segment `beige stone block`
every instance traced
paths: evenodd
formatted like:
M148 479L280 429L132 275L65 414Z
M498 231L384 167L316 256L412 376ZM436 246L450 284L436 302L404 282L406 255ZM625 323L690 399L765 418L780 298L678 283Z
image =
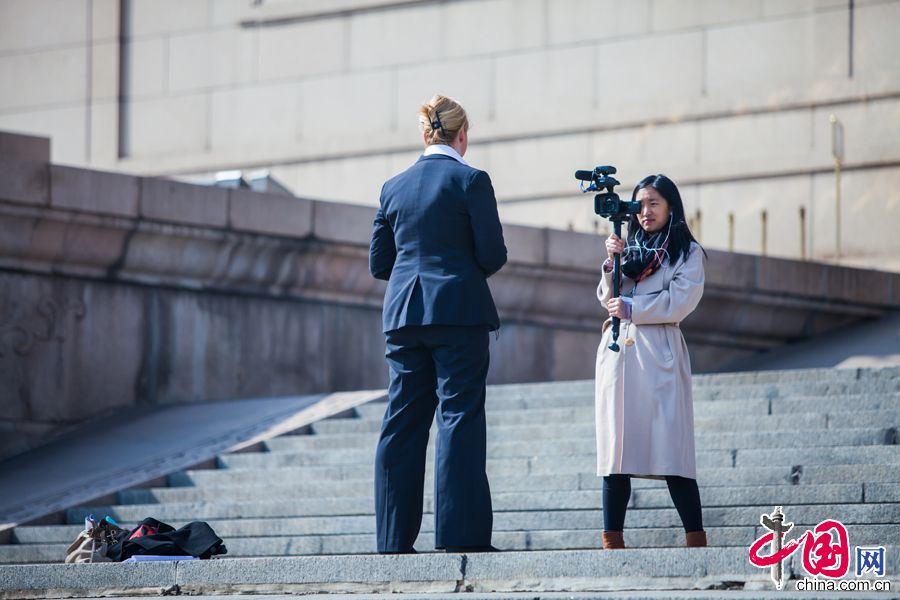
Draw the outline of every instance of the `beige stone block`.
M257 54L256 49L257 30L228 29L224 30L171 36L169 40L168 63L168 91L175 93L218 86L239 84L251 81L255 76Z
M83 102L86 96L87 64L85 51L69 49L0 56L0 81L4 82L3 92L0 96L0 110L7 111L14 108L33 109L48 105Z
M790 258L801 258L801 222L799 209L802 205L807 208L806 228L810 227L809 213L810 193L809 177L804 176L704 184L697 187L695 206L701 210L703 235L706 244L723 249L728 249L729 227L728 214L734 214L734 251L752 254L763 254L763 224L762 213L766 210L766 255Z
M586 233L581 233L548 229L546 233L547 237L547 261L549 265L563 267L587 269L597 269L606 258L605 240L603 236Z
M86 160L86 134L87 128L85 107L80 105L71 107L0 114L0 129L50 137L51 141L51 161L55 163L84 164Z
M100 101L117 99L119 94L119 44L115 42L94 44L91 53L91 101Z
M737 174L767 173L810 168L814 164L812 123L808 109L784 112L756 114L726 118L703 120L699 124L698 174L704 177L725 176Z
M832 146L832 125L829 118L833 113L843 125L843 140L844 162L848 164L867 162L877 162L896 161L900 158L900 101L894 98L839 106L825 107L813 111L812 124L815 156L820 164L831 165L833 161Z
M848 8L846 0L793 0L786 2L783 0L763 0L763 17L772 17L789 16L807 14L832 10L840 10Z
M224 188L190 184L162 178L141 178L140 216L147 219L166 221L185 224L194 224L218 227L225 227L228 221L228 190Z
M19 134L11 132L0 131L0 156L7 158L11 158L41 162L46 163L50 161L50 140L48 137Z
M737 22L744 22L757 19L762 16L762 0L653 0L652 9L652 30L657 31L691 28Z
M126 43L125 54L128 67L128 73L126 82L126 96L133 98L162 95L165 91L167 83L167 66L165 58L168 50L168 41L164 38L149 38L151 39L131 40Z
M32 50L50 46L58 46L80 44L87 40L87 12L88 0L3 0L0 4L0 52Z
M95 42L100 41L117 41L120 34L120 0L90 0L91 6L92 28L91 27L92 38Z
M830 11L807 16L777 20L770 20L712 29L707 32L706 65L706 91L712 97L733 99L739 107L761 102L771 105L816 96L814 84L847 77L847 13Z
M844 172L841 179L841 209L838 214L835 197L836 181L833 173L824 173L813 175L813 190L812 223L815 229L812 233L814 258L832 260L835 253L836 215L840 214L841 244L842 257L873 259L877 257L894 258L900 255L900 239L897 235L897 225L900 221L900 203L892 191L900 188L900 168L895 167Z
M51 190L50 195L51 207L132 217L138 215L139 189L139 178L125 174L103 172L51 164L50 170Z
M126 126L129 132L126 156L149 156L176 153L203 152L208 146L209 134L207 124L208 99L206 95L201 94L157 99L132 101L126 105L128 118Z
M568 192L577 198L580 194L578 183L574 178L574 172L579 169L593 168L596 159L592 156L591 137L588 133L490 144L491 175L497 197L502 200L524 197L556 195Z
M150 35L168 34L188 30L205 29L210 23L210 7L212 3L205 0L132 0L129 4L130 15L129 24L129 30L134 37Z
M648 115L662 114L672 117L692 113L703 92L703 35L700 31L649 36L598 44L594 80L595 109L613 121L643 120ZM582 77L586 63L581 63Z
M503 228L503 234L508 253L509 262L539 265L546 263L547 246L545 229L506 224Z
M383 183L394 174L388 169L388 159L382 155L342 159L317 161L302 164L297 167L296 185L294 192L298 195L311 198L342 202L352 202L377 207Z
M95 167L114 168L118 160L119 146L118 130L119 124L119 108L117 100L107 102L91 104L89 163Z
M210 133L212 149L217 150L250 151L267 147L296 143L299 132L301 111L300 83L289 83L258 85L230 90L216 91L211 93L212 129Z
M854 37L854 77L861 79L872 87L896 90L900 82L900 70L897 66L897 57L900 53L900 38L897 34L897 25L900 21L900 2L889 2L856 7L854 19L856 35Z
M623 36L640 34L649 31L651 0L631 0L624 2L613 0L556 0L547 3L547 25L550 45L595 40L601 42Z
M478 133L494 116L493 94L494 80L494 65L492 59L471 59L443 63L411 66L397 69L396 113L394 118L400 131L409 131L411 139L414 134L417 141L421 141L421 134L418 128L418 110L420 105L426 102L435 94L442 94L454 98L466 109L472 133L477 139Z
M507 132L519 134L533 129L537 124L553 123L554 128L559 128L584 125L585 117L594 106L594 94L592 71L595 57L593 47L571 47L559 49L501 56L496 59L495 85L496 105L494 118Z
M347 147L347 142L356 143L393 130L394 104L392 100L395 83L390 72L369 72L306 80L302 84L301 97L302 107L301 138L305 143L315 142L320 151L341 151ZM365 103L360 105L359 96L361 90L365 90Z
M540 0L472 0L446 4L442 25L446 32L446 51L448 57L458 57L493 54L517 50L540 47L544 45L544 3Z
M264 194L243 190L231 190L230 205L230 226L235 229L275 235L280 235L300 238L308 236L312 231L312 201L306 199L272 194Z
M276 2L249 2L245 0L216 0L211 5L213 25L229 25L246 22L262 22L276 20L320 18L339 16L355 10L377 8L392 8L408 4L416 4L422 0L392 0L387 6L384 0L280 0Z
M622 197L630 196L631 188L643 177L652 173L665 173L675 181L692 176L697 168L699 143L698 122L669 124L650 124L638 127L598 132L592 135L592 158L599 164L613 164L618 170L616 177L623 185L617 189ZM597 165L585 165L582 169L589 169Z
M346 39L348 27L346 19L327 19L259 29L259 79L264 80L294 78L336 72L342 70L347 62L347 53L348 43Z
M0 200L40 205L49 205L49 168L47 162L0 152ZM0 142L0 149L2 149L2 142Z
M388 178L403 172L416 162L425 148L407 152L393 153L388 156ZM482 161L469 162L477 168L484 170L488 170L488 166ZM471 145L466 155L468 158L475 148Z
M577 193L567 196L542 198L533 200L521 200L501 202L498 207L501 220L504 224L514 224L540 228L548 227L559 230L576 231L601 235L605 238L609 231L607 221L599 219L593 212L593 196Z
M431 62L441 58L442 48L437 32L444 28L445 9L444 5L426 5L395 10L357 13L350 16L350 69L355 70L390 65Z
M376 209L371 207L320 201L314 201L313 206L313 235L318 239L368 246L370 242Z

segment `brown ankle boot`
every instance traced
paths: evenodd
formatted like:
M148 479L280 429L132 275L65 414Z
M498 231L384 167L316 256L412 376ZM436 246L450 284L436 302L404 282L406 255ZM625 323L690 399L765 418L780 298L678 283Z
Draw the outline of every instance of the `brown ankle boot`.
M707 539L705 531L701 530L701 531L686 532L686 547L707 547Z
M611 531L604 531L602 534L603 549L624 549L625 547L623 535L623 532Z

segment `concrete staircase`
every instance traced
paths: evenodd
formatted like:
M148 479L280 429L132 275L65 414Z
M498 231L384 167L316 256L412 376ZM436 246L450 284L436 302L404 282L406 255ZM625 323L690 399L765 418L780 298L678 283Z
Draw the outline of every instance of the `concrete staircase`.
M69 508L63 524L16 526L0 556L0 597L158 593L397 592L528 592L579 591L585 599L597 590L774 590L768 572L748 564L748 547L763 532L758 519L779 504L795 527L791 539L829 517L847 524L851 546L887 545L887 579L900 571L900 368L873 370L816 370L722 374L694 377L698 475L710 548L684 550L683 532L664 483L636 479L626 526L627 551L600 552L600 480L594 474L593 382L574 382L499 386L488 388L489 470L495 512L494 543L508 553L460 555L433 553L433 520L430 495L426 496L426 513L416 556L376 556L374 550L372 463L384 403L363 404L349 417L319 421L307 433L269 439L258 451L221 455L215 467L171 473L166 486L120 490L116 505ZM149 515L177 526L193 519L207 520L226 542L229 557L223 560L133 565L59 565L69 544L77 536L86 514L111 515L126 527ZM785 567L794 579L804 577L799 551Z

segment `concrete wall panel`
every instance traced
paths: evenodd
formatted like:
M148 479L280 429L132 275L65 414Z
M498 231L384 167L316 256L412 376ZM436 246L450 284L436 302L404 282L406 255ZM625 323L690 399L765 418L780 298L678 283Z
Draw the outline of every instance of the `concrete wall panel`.
M554 128L584 125L586 116L594 106L594 82L590 72L594 64L594 52L591 46L576 47L502 56L496 59L496 116L492 132L518 135L539 125L552 123Z
M301 136L304 142L315 142L320 151L335 151L349 144L358 144L379 134L392 132L394 128L393 120L395 105L393 97L394 77L391 72L380 71L306 80L302 87L302 111Z
M15 108L27 110L68 103L76 103L84 101L88 90L87 67L87 52L83 50L76 52L66 49L0 56L0 81L4 81L3 92L0 96L0 111Z
M55 46L82 44L87 40L88 20L88 0L4 0L0 5L0 52L30 50Z
M170 92L176 93L219 86L247 83L255 78L257 56L255 31L233 30L216 31L172 36L169 41L168 62L168 88Z
M896 90L900 84L900 71L897 67L896 56L900 55L900 39L897 35L897 24L900 20L900 1L859 6L856 10L855 23L857 34L854 39L854 76L863 80L871 89L887 89Z
M210 10L212 3L205 0L131 0L129 4L130 10L129 31L135 37L173 33L206 28L210 23Z
M399 10L358 13L350 16L350 68L354 70L402 64L419 64L431 62L444 56L447 42L446 36L451 35L445 23L446 12L443 5L427 5Z
M245 151L244 156L253 156L254 151L262 148L296 143L300 133L301 100L299 83L288 82L263 86L253 86L229 90L216 91L211 93L211 128L210 135L212 150Z
M349 43L347 39L348 25L338 18L311 22L305 22L274 28L264 28L259 31L259 61L260 79L264 81L276 79L292 78L337 72L343 69L348 60L347 53Z
M198 95L172 96L160 99L135 101L129 103L129 153L152 156L175 152L181 153L202 152L208 147L209 132L208 127L208 97L202 94Z
M446 31L446 51L448 57L478 56L539 47L544 45L544 2L540 0L473 0L446 4L446 14L439 26L434 28L426 28L436 32L442 30Z
M602 42L622 36L630 36L649 32L652 0L630 0L626 2L619 2L615 0L556 0L547 3L548 44L563 44L575 42L596 41Z
M127 81L126 90L129 98L138 98L161 95L166 92L166 87L168 83L168 65L166 58L168 51L168 40L164 38L157 38L130 40L125 49L125 53L127 64Z

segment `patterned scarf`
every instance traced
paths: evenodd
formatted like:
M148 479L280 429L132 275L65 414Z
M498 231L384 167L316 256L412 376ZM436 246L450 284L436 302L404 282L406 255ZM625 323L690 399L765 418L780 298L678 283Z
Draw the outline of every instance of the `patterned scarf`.
M630 239L623 257L622 272L625 276L637 283L647 278L660 268L669 255L666 251L669 244L668 231L665 229L646 239L647 234L642 230Z

